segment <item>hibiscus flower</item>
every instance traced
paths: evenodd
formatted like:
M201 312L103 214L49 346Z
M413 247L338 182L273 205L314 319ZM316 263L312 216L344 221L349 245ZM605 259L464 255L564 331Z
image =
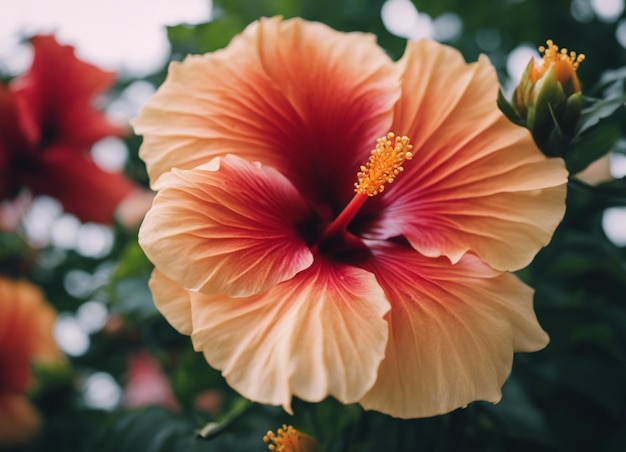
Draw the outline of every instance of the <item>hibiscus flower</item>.
M547 345L548 337L538 324L532 306L533 291L508 271L524 268L550 239L563 215L567 174L561 159L548 159L536 148L528 131L509 122L496 107L498 87L495 70L485 56L468 65L458 51L428 40L409 42L403 57L394 63L369 34L337 32L320 23L272 18L253 23L222 50L172 63L166 80L132 125L145 138L140 150L157 196L140 229L140 243L155 267L150 284L157 307L175 328L190 338L212 367L219 368L230 385L249 399L290 409L293 395L312 402L330 396L399 417L423 417L447 412L476 400L498 401L516 351L535 351Z
M101 170L86 152L97 141L106 136L122 136L125 130L108 122L103 114L93 107L94 98L113 84L115 75L75 58L73 47L61 45L51 36L37 36L32 39L34 59L28 72L12 81L9 87L0 86L0 199L11 199L25 186L37 194L44 194L60 199L66 211L76 214L81 220L107 223L112 221L115 208L124 198L135 190L135 186L121 175Z
M53 335L53 327L56 315L55 311L44 299L40 290L31 284L23 281L17 282L0 277L0 446L16 445L25 443L35 434L40 423L39 415L26 394L33 384L31 365L35 362L58 362L61 358L61 354L56 345Z

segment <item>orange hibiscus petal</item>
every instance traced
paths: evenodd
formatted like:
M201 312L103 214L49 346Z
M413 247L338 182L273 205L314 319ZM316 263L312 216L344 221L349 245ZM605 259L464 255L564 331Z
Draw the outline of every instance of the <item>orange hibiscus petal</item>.
M0 277L0 447L6 445L15 445L24 443L35 434L40 422L38 414L25 394L32 382L31 365L35 362L58 362L63 358L52 335L56 314L52 307L46 302L41 291L33 285L24 281L15 281Z
M0 374L0 391L25 392L31 383L31 363L33 356L33 349L36 343L35 339L36 329L35 331L28 320L33 311L28 308L28 299L24 302L14 282L0 278L0 360L3 364Z
M149 286L153 295L153 300L157 308L173 327L182 334L191 335L192 331L191 306L188 292L178 284L168 278L156 269L152 273L149 283Z
M0 390L10 390L16 392L22 392L26 391L31 382L31 364L36 361L45 362L51 362L60 361L62 356L53 337L53 328L56 317L56 313L44 298L42 293L36 286L24 281L15 281L0 277L0 360L3 364L0 374Z
M16 446L26 444L36 433L40 424L40 418L34 407L25 395L6 392L0 392L0 446Z
M352 195L352 183L356 172L379 136L386 134L391 121L393 106L399 96L398 71L384 51L377 46L373 35L358 33L340 33L324 25L295 19L283 21L278 17L254 22L225 49L202 56L191 56L181 63L172 63L166 80L133 123L136 132L145 137L140 154L147 165L152 187L158 190L162 185L157 179L173 168L191 168L227 153L274 167L286 175L305 197L335 202L340 209Z
M375 256L363 266L374 273L393 307L387 317L389 323L390 337L376 383L360 403L366 408L378 410L400 418L424 417L446 413L476 400L498 401L501 397L501 387L511 369L514 351L535 351L544 347L548 341L548 337L538 324L532 306L533 291L513 275L494 271L474 256L467 255L454 265L444 258L426 258L412 250L396 247L375 250Z
M196 349L203 352L210 365L221 370L229 385L249 399L270 405L281 405L290 413L292 395L308 401L319 401L330 395L345 403L358 401L375 381L377 368L383 356L388 334L387 323L382 319L390 306L372 274L358 268L317 260L312 266L295 277L257 296L236 300L222 295L209 296L191 293L193 327L192 340Z
M146 216L139 232L139 241L147 256L161 272L187 289L209 293L224 293L235 297L247 296L267 290L282 281L292 278L295 274L311 265L313 257L307 245L300 236L299 228L311 215L309 207L286 178L272 168L260 166L230 155L204 166L191 170L177 170L167 176L167 186L156 195L152 208Z
M420 253L431 257L446 256L456 263L469 250L498 270L516 270L528 264L540 248L547 244L564 214L567 174L561 159L548 159L536 148L528 131L511 123L496 107L497 81L495 71L486 58L481 57L477 63L467 65L458 51L431 41L410 42L400 64L403 69L403 96L396 106L393 130L411 137L414 157L397 183L369 207L381 214L371 225L372 235L382 238L403 234Z

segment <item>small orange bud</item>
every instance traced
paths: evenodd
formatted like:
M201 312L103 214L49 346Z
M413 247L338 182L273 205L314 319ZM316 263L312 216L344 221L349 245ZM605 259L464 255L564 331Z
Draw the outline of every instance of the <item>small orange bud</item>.
M264 442L268 443L268 450L275 452L316 452L320 450L319 444L317 442L313 437L300 432L291 426L284 425L278 429L276 435L270 430L263 438Z

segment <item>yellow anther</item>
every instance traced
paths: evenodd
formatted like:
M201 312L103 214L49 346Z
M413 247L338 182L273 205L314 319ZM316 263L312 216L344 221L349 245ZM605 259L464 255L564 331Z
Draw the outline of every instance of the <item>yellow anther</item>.
M358 182L355 183L355 192L366 194L371 197L381 193L384 189L386 184L392 184L398 174L403 171L403 164L405 160L411 160L413 156L410 151L412 147L409 143L409 138L405 136L395 136L394 132L389 132L386 136L378 139L375 149L371 151L371 154L367 163L361 167L357 175Z
M268 444L268 450L275 452L315 452L319 451L319 447L315 439L310 436L300 432L290 425L288 426L283 424L282 428L278 429L276 434L269 430L262 440Z
M543 67L546 68L551 62L562 61L569 62L575 70L578 68L580 64L585 58L585 54L578 54L573 51L569 51L565 48L559 50L559 47L550 39L546 41L546 46L540 46L539 50L543 55Z

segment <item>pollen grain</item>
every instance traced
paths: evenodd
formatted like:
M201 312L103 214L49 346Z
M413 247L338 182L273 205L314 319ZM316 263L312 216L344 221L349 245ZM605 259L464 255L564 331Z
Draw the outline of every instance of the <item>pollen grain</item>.
M367 162L362 166L357 174L357 181L355 184L355 192L366 194L371 197L376 195L384 191L385 185L393 183L395 179L403 170L403 163L407 160L411 160L413 156L411 151L412 147L409 143L409 138L405 136L396 136L393 132L389 132L386 136L378 139L375 149L373 149Z
M276 434L269 430L263 438L264 442L268 444L268 449L273 452L315 452L319 451L317 442L311 437L300 432L290 425L283 424L282 428L278 429Z
M585 58L585 54L578 54L573 51L569 51L565 48L559 50L559 48L551 39L547 39L545 47L544 44L537 49L543 54L543 64L545 68L552 62L561 61L565 61L570 63L574 69L578 68L580 64Z

